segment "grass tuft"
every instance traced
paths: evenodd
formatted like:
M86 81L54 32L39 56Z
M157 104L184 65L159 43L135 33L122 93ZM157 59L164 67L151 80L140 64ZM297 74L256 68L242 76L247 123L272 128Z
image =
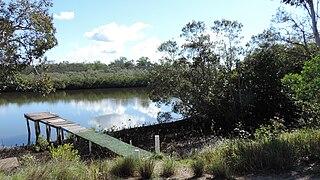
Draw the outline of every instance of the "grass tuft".
M121 157L116 159L110 171L112 175L123 178L130 177L128 176L133 176L135 171L137 168L138 164L136 159L132 157Z
M174 175L175 173L176 168L176 164L174 160L170 159L165 159L163 162L162 166L162 170L160 174L160 176L165 177L169 177Z
M143 159L145 160L141 160L139 166L139 172L142 179L151 179L153 175L155 166L155 161L152 159Z
M205 164L203 160L201 159L203 158L199 158L199 157L195 159L191 162L191 168L193 171L195 175L195 177L201 177L203 175L204 171Z

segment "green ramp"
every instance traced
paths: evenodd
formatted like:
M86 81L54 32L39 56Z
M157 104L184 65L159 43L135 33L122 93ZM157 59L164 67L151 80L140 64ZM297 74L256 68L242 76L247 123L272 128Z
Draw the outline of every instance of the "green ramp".
M129 156L133 156L148 157L152 155L152 153L137 147L131 145L126 143L106 134L98 133L94 131L90 130L88 131L81 132L75 133L75 134L80 137L88 140L102 147L106 148L115 153L121 156L127 157Z

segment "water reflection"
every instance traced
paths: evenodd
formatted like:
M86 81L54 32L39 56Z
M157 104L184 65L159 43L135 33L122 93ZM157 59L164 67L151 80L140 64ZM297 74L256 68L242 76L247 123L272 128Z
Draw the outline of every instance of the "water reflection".
M146 90L142 88L128 88L126 89L111 89L89 90L60 91L45 97L34 93L4 93L0 94L0 144L3 143L8 146L19 144L26 143L27 137L26 123L23 116L24 113L39 112L43 112L43 111L55 113L66 119L76 122L85 127L89 128L94 127L99 129L124 128L136 126L144 124L151 124L156 122L156 118L159 111L167 111L171 108L166 106L157 107L149 99ZM45 132L43 128L41 132Z

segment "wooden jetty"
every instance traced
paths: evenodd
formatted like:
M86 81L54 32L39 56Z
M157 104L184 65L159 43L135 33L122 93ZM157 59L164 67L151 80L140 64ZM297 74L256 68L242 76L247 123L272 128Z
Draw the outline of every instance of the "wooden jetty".
M106 134L99 133L81 126L82 125L76 124L77 123L62 118L55 114L47 112L40 112L38 113L30 113L24 115L26 119L27 123L28 137L28 144L32 143L31 142L31 132L29 120L34 122L35 132L36 138L41 134L40 123L44 124L46 127L46 131L47 141L49 142L51 138L51 128L55 128L57 135L57 141L61 144L64 138L64 132L67 132L73 134L77 137L85 139L89 142L89 150L91 153L91 148L92 142L104 148L106 148L116 154L122 156L137 156L141 157L153 155L149 152L140 148L136 147L126 143Z

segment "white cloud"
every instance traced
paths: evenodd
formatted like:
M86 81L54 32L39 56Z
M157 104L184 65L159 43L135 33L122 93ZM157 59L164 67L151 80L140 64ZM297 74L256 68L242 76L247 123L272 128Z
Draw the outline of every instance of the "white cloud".
M89 38L96 41L113 42L120 42L124 43L130 41L134 41L144 39L145 35L141 30L152 27L150 25L139 22L132 25L131 26L119 25L113 22L113 23L108 24L100 26L101 27L96 28L89 32L86 32L84 35Z
M131 51L133 54L133 58L136 59L140 58L141 56L145 56L150 58L151 60L156 61L160 59L162 55L162 53L157 52L157 49L159 45L160 47L161 41L157 38L153 37L149 37L151 38L148 38L142 42L133 46L131 49Z
M140 125L146 123L146 120L144 116L134 116L126 114L105 114L107 115L98 116L90 120L89 123L90 125L95 127L99 127L105 130L107 130L113 127L114 127L120 130L122 128L126 128L135 127Z
M54 19L61 20L69 20L74 19L75 15L74 12L60 12L60 14L54 14L53 17Z
M135 23L130 26L122 25L121 26L114 22L95 28L88 32L84 33L84 36L91 40L87 45L79 48L67 54L66 57L68 60L73 59L81 62L86 61L86 62L99 60L105 63L109 63L122 56L126 57L129 59L137 59L143 56L147 56L152 60L157 60L161 57L157 53L157 48L160 44L160 40L155 37L150 37L143 31L152 27L147 24L140 22Z

